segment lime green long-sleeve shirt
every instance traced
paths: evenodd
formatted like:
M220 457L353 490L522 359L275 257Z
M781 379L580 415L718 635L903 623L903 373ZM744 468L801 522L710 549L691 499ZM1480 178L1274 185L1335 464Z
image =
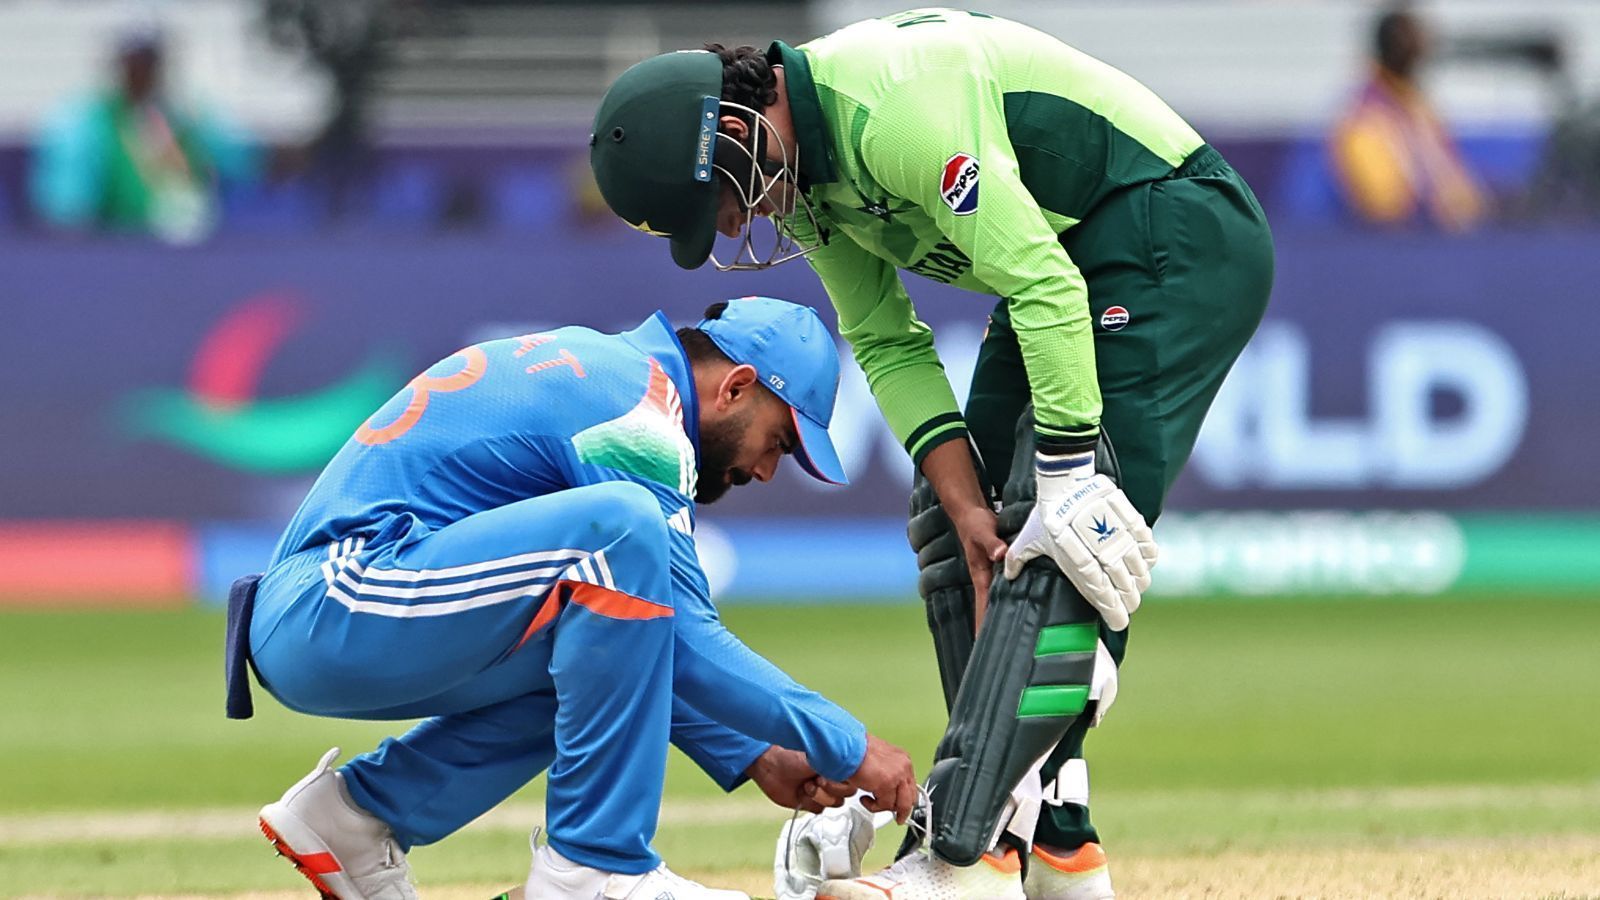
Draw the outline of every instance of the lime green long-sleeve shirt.
M785 69L786 89L801 154L801 182L818 220L815 228L795 214L790 223L801 240L822 245L808 256L838 312L839 323L891 428L915 460L966 430L927 327L918 320L897 271L902 269L971 290L1005 298L1026 365L1042 444L1074 446L1098 435L1100 406L1086 282L1058 240L1112 190L1166 177L1204 143L1198 134L1148 89L1123 73L1031 28L992 16L948 9L922 9L855 24L796 48L774 43L768 58Z

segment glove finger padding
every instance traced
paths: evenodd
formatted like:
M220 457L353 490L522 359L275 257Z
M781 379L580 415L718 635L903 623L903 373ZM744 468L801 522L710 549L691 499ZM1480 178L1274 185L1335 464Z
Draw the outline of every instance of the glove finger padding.
M1123 622L1122 626L1112 625L1117 630L1126 626L1123 603L1103 563L1073 529L1068 529L1059 540L1048 541L1045 548L1061 570L1089 603L1103 613L1109 624L1120 616Z
M1140 595L1149 588L1152 578L1148 565L1145 560L1141 549L1137 545L1123 555L1123 561L1134 580L1135 587Z
M1013 579L1018 576L1027 562L1041 556L1045 556L1061 566L1061 563L1048 556L1049 544L1045 537L1041 520L1035 511L1020 523L1020 528L1011 536L1007 554L1004 561L1003 574L1006 579Z
M1146 568L1153 568L1158 558L1158 547L1151 529L1143 517L1127 498L1126 494L1119 491L1107 499L1116 513L1127 525L1130 533L1135 541L1144 560Z
M1127 566L1124 558L1113 558L1103 561L1102 567L1121 604L1126 607L1131 599L1134 606L1138 604L1138 593L1134 577ZM1130 547L1128 553L1137 555L1137 548Z
M1111 583L1116 597L1116 603L1125 624L1129 616L1139 607L1141 599L1133 578L1122 558L1104 561L1104 568ZM1122 630L1113 625L1113 630ZM1131 549L1129 553L1137 553Z

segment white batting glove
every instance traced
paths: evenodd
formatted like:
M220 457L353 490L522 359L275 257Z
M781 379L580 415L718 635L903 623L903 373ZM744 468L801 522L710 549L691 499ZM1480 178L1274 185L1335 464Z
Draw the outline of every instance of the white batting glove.
M1159 552L1149 527L1124 494L1107 476L1095 472L1093 452L1054 456L1037 453L1037 501L1030 516L1010 546L1004 565L1004 577L1015 578L1028 560L1043 555L1053 560L1114 631L1124 630L1151 581L1150 570Z
M826 880L855 878L861 874L861 860L873 844L877 829L892 820L894 814L887 812L873 814L860 805L862 794L858 793L839 807L831 808L818 815L804 814L784 824L779 836L774 867L774 886L778 900L814 900L818 888Z

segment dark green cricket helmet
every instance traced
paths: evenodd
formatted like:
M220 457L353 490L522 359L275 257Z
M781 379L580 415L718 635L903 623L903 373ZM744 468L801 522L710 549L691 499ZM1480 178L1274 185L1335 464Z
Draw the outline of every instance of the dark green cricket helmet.
M713 169L723 71L718 55L705 51L680 51L652 57L629 68L612 84L600 103L590 140L590 162L600 193L610 208L633 228L670 239L672 259L681 267L694 270L708 260L715 238L720 186Z

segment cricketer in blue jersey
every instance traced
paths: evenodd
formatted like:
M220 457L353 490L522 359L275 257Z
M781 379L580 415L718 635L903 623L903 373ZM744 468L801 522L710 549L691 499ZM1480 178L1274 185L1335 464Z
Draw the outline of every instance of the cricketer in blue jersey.
M729 791L748 778L779 804L819 809L860 788L904 819L917 791L908 756L746 647L719 622L694 545L695 501L710 502L734 485L769 480L786 453L819 480L846 480L827 433L840 371L834 342L812 309L773 299L749 298L714 305L696 328L674 331L660 313L621 335L571 327L473 345L431 366L381 407L328 464L285 531L248 614L247 645L260 683L287 707L310 714L363 719L425 718L421 724L333 771L337 749L260 816L263 831L328 898L415 898L404 851L448 836L547 770L547 844L537 849L526 889L529 897L733 898L671 874L652 849L669 740Z

